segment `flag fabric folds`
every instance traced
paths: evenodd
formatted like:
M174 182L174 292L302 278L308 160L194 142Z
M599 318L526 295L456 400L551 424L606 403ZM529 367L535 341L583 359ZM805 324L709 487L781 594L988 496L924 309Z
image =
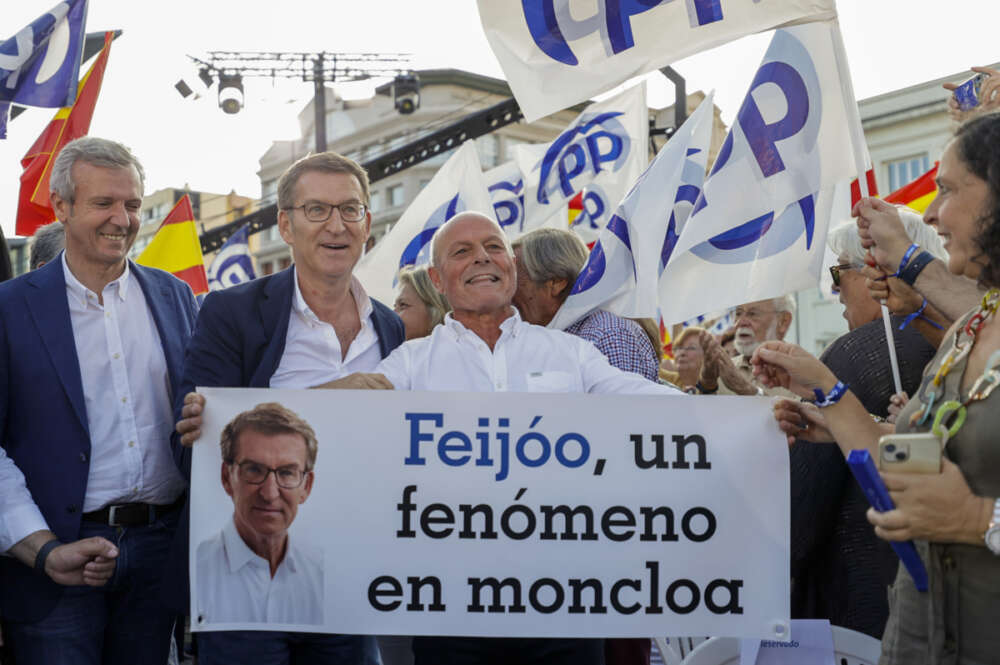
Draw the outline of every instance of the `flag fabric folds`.
M661 278L671 297L660 297L665 322L679 322L703 312L789 293L818 284L836 183L854 178L858 173L851 141L852 132L861 135L856 103L846 83L851 74L839 65L837 28L834 22L815 22L776 31L704 187L672 251Z
M177 202L164 219L150 243L135 261L141 265L158 268L170 273L188 284L196 296L205 293L209 290L203 257L195 223L190 198L185 194Z
M229 237L217 253L208 269L208 283L211 290L220 290L241 283L251 281L256 278L251 255L248 244L249 232L249 225L244 225Z
M32 236L37 228L56 219L49 200L51 166L60 149L68 143L87 134L99 94L110 51L113 33L107 31L103 48L86 74L79 82L75 103L71 106L59 109L51 121L22 159L22 172L16 226L17 235Z
M770 0L766 2L743 0L724 3L720 0L596 0L586 3L573 3L568 0L478 0L479 15L488 41L528 122L532 121L602 93L635 76L654 71L684 57L746 35L790 23L834 18L835 0Z
M933 168L910 183L886 196L885 200L890 203L904 205L923 214L938 192L935 179L938 168L938 161Z
M703 184L711 139L714 111L713 94L709 94L671 138L617 207L607 226L603 229L569 295L548 326L562 330L596 309L604 309L624 317L656 317L661 257L665 247L671 247L677 231L682 227Z
M57 107L71 106L75 101L85 35L87 0L67 0L61 2L10 38L0 44L0 102L15 102L26 106Z
M479 157L474 141L469 140L456 150L412 202L387 235L379 241L371 252L362 258L355 271L355 276L359 279L369 295L385 303L393 302L399 269L407 266L429 264L432 237L439 227L452 217L463 211L478 211L491 217L494 209L480 165Z

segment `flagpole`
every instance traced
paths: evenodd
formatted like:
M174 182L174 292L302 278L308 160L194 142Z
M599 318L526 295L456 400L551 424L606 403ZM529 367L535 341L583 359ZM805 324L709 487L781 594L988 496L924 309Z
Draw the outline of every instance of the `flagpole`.
M848 122L859 186L862 198L868 197L869 193L866 173L868 169L865 158L865 143L851 78L841 31L839 25L839 19L831 19L834 51L840 73L840 79L846 101L845 110L850 121ZM890 314L885 300L881 300L880 305L895 391L897 393L903 392L895 346Z

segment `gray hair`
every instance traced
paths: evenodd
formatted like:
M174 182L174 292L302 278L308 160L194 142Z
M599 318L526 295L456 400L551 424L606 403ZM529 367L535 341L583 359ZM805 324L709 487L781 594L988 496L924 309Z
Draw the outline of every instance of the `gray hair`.
M367 172L355 161L332 151L327 151L308 155L295 162L280 176L277 186L277 200L278 208L282 210L289 209L294 205L295 197L295 187L303 175L310 172L316 172L332 174L342 173L348 175L354 176L360 186L362 194L362 203L367 207L370 203L370 182Z
M127 147L117 142L97 137L85 136L70 142L63 147L54 161L50 178L50 190L72 205L75 201L75 184L72 177L72 167L78 161L105 168L123 168L134 167L138 175L141 195L144 191L144 171L139 161Z
M948 256L940 238L932 227L923 222L922 216L917 212L904 206L897 206L898 213L909 239L934 256L947 262ZM864 264L867 250L862 247L855 220L849 220L838 225L829 232L828 239L828 246L838 257L845 256L848 261L855 264Z
M465 211L457 214L440 226L434 233L431 239L431 251L430 266L435 268L440 267L440 239L444 234L447 228L457 221L473 216L481 218L489 222L495 226L504 243L509 256L513 258L513 252L510 241L500 225L490 216L477 211Z
M428 275L426 266L413 267L409 266L402 269L398 277L400 290L405 284L410 286L427 308L430 321L430 325L432 329L437 325L443 322L446 314L451 311L451 307L444 295L435 289Z
M787 312L794 316L796 309L796 303L794 298L791 294L787 294L772 299L776 312Z
M520 261L531 282L543 283L553 279L565 279L568 284L559 298L565 298L573 286L580 272L586 263L588 255L587 248L578 235L571 231L553 228L540 228L523 235L514 242L514 249L520 248Z
M39 227L30 241L29 248L29 269L34 270L54 259L65 246L65 229L61 222L56 221Z

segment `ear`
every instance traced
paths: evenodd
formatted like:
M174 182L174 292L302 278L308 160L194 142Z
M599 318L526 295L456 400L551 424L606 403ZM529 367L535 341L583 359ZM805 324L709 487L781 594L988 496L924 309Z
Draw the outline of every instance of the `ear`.
M783 340L792 322L792 313L785 311L779 312L779 319L776 331L779 339Z
M224 461L221 464L221 482L224 489L229 496L232 497L234 492L231 481L231 466Z
M72 205L57 193L53 191L54 192L50 192L50 202L57 219L64 224L69 217L71 211Z
M568 280L564 279L554 279L547 280L546 285L547 293L550 298L558 300L560 299L560 294L562 294L568 285Z
M442 287L442 280L439 270L434 266L428 266L428 276L432 283L435 288L439 293L444 294Z
M305 477L303 489L299 502L301 504L305 502L311 492L312 487L314 479L314 471L307 472Z
M364 241L366 242L370 236L371 230L372 219L372 215L370 211L366 209L366 215L364 223L363 221L364 229Z
M279 232L284 242L290 246L293 246L291 224L291 218L287 210L279 210L278 215L278 224Z

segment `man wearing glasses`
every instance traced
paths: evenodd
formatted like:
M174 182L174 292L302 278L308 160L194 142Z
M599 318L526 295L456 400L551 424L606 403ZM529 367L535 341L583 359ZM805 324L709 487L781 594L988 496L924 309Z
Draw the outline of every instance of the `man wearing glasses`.
M178 394L188 396L197 386L303 388L315 387L357 372L368 373L405 339L402 321L391 309L369 297L352 273L371 231L368 174L355 162L330 151L305 157L288 168L278 181L278 226L282 239L290 246L294 265L276 274L207 294L185 360L184 377ZM199 632L197 646L201 665L253 662L262 665L273 663L377 663L375 640L368 637L270 631ZM188 542L183 524L173 554L177 579L187 579ZM392 387L382 379L363 373L359 387ZM199 436L199 431L180 431L182 444L189 445ZM190 449L183 449L181 466L189 475ZM171 602L179 609L187 607L186 598L173 597Z
M317 625L323 622L323 571L321 554L304 548L288 535L300 505L308 498L313 484L317 442L313 429L295 413L276 403L265 403L238 415L224 428L221 438L221 483L234 504L234 514L218 534L200 544L197 551L197 598L195 624L254 623Z

